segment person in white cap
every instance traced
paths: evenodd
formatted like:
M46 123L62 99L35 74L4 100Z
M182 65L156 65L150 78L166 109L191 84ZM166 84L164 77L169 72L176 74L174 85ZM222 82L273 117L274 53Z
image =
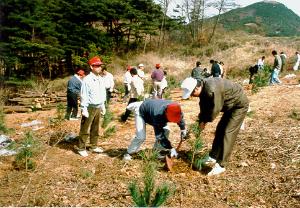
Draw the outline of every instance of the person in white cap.
M143 80L145 79L144 66L144 64L140 63L138 66L137 72L139 77Z
M248 99L240 85L225 79L215 78L209 78L198 81L190 76L183 81L181 87L183 90L183 94L182 98L185 99L189 98L190 96L199 97L200 100L199 104L200 108L199 119L199 126L202 131L205 127L207 122L212 122L220 112L224 113L217 126L212 148L207 159L204 163L206 165L214 165L212 169L208 174L210 176L219 174L225 171L225 167L224 167L228 160L241 126L246 115L249 105Z

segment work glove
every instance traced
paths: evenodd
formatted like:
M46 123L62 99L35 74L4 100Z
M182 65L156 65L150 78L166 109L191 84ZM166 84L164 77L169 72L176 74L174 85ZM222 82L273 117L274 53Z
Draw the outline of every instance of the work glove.
M106 113L106 108L104 103L103 103L100 108L101 110L101 114L103 117Z
M188 139L188 133L187 129L183 129L185 130L181 130L181 140L185 140Z
M89 113L87 109L88 108L83 108L82 111L82 116L88 118L89 117Z
M178 154L175 148L172 148L171 151L170 156L173 157L177 158Z

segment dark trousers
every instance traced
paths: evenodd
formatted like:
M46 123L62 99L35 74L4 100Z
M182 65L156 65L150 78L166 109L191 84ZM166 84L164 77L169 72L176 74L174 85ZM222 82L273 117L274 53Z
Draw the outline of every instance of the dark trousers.
M78 94L69 92L67 94L67 108L65 118L67 119L71 118L69 117L75 118L77 117L78 109Z
M110 103L111 95L110 89L106 89L106 104L109 104Z
M224 113L220 121L217 126L215 136L212 147L212 149L209 155L213 158L217 160L218 163L222 166L224 166L227 162L229 158L232 151L233 147L241 126L245 117L247 113L248 107L248 105L242 108L234 109L228 112L224 112Z
M87 142L89 138L90 140L90 146L91 148L95 148L97 145L98 140L99 136L99 127L101 114L99 113L101 112L100 108L94 108L88 107L88 109L89 117L87 118L83 116L81 120L81 123L79 137L78 149L81 150L85 150L87 146Z
M121 116L121 120L124 121L126 121L130 115L131 113L131 111L127 109L126 109L125 113ZM130 98L128 103L127 106L131 103L139 101L138 100L138 98Z

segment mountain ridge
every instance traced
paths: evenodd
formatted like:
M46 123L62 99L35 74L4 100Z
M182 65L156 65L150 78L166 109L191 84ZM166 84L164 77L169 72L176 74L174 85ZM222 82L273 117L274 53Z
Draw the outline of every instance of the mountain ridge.
M226 30L241 30L246 31L250 33L256 33L261 34L267 36L300 36L300 17L291 10L287 8L284 4L274 1L262 1L247 6L231 10L225 13L221 14L220 18L220 22Z

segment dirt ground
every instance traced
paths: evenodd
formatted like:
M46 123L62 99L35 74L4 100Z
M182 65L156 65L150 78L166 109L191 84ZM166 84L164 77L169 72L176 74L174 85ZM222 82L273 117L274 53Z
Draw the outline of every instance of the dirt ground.
M162 168L158 169L156 181L158 185L164 182L172 184L177 189L164 206L171 207L300 207L300 122L291 116L293 112L300 116L300 88L297 84L297 79L291 80L285 79L283 85L264 87L254 94L247 90L249 96L251 111L245 120L245 129L240 131L229 163L224 174L217 176L209 177L203 172L191 169L184 156L191 148L188 142L184 143L175 162L174 172L169 172ZM128 184L135 179L142 180L142 160L138 157L129 162L125 162L121 159L135 132L133 118L125 123L121 123L117 120L125 108L126 104L119 101L113 100L110 108L114 114L114 124L117 130L110 138L103 138L99 139L99 145L105 149L104 154L90 154L87 158L83 158L74 152L74 143L68 143L60 140L68 133L72 132L78 134L81 121L63 121L61 125L49 126L49 118L56 118L56 109L23 114L6 114L6 126L15 129L15 133L9 136L17 142L31 127L25 128L20 126L21 123L39 120L43 122L42 129L34 131L34 135L42 142L41 152L35 158L37 165L35 171L16 170L13 165L14 156L0 157L0 206L94 206L127 207L133 205L128 189ZM199 110L197 97L186 101L181 100L181 93L178 88L172 92L171 97L182 104L187 124L193 123L197 117ZM214 122L208 124L202 135L205 145L203 152L209 151L214 135L214 130L219 119L219 116ZM151 126L147 126L147 141L142 145L142 149L152 149L154 141L154 133ZM175 125L170 125L172 130L171 141L175 147L180 139L179 128Z

